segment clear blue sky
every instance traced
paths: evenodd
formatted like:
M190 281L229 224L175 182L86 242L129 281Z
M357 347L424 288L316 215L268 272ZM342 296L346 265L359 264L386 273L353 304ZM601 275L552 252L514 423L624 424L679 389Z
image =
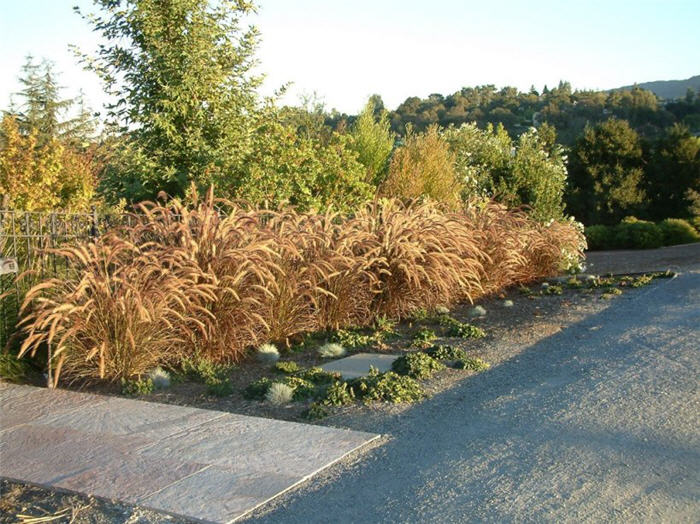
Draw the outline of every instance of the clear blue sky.
M261 71L267 74L266 94L288 81L295 83L288 100L293 103L300 93L318 92L329 108L355 113L371 93L379 93L392 109L410 95L424 96L436 92L447 94L466 86L484 84L513 85L525 91L530 86L555 85L561 78L570 81L575 88L609 88L643 81L686 78L700 73L700 0L543 0L531 1L499 0L260 0L259 14L251 20L261 29L263 39L258 55ZM54 61L69 95L82 88L96 110L104 101L99 82L91 74L82 71L68 49L68 44L77 44L88 51L97 42L87 26L72 10L72 5L91 6L90 0L0 0L0 108L7 107L10 94L18 89L16 77L27 53Z

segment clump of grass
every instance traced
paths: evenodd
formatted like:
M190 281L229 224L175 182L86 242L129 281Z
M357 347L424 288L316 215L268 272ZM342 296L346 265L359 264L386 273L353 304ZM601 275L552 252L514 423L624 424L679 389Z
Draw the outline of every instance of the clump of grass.
M148 377L152 382L155 389L165 389L169 387L171 383L171 377L169 372L160 367L156 367L148 373Z
M526 296L529 296L533 294L533 292L530 287L523 285L522 285L518 287L518 291L522 294Z
M487 312L485 308L483 306L477 305L470 309L469 314L472 317L481 317L486 316Z
M269 387L265 395L265 400L270 403L277 406L287 404L292 401L294 393L294 389L285 383L274 382Z
M507 308L512 308L514 305L513 301L508 299L507 299L503 301L503 306Z
M440 305L435 308L435 313L438 315L449 315L451 310L447 307L443 305Z
M151 394L154 390L154 386L153 382L149 377L144 378L126 379L122 378L120 382L121 384L121 393L126 396L142 396Z
M272 344L267 343L258 347L255 354L257 360L262 363L274 363L278 361L280 357L279 351L276 346Z
M462 359L455 363L455 367L458 369L464 369L479 372L483 371L490 368L490 364L486 362L480 358L476 357L469 357L471 358Z
M586 283L574 276L567 280L566 285L569 289L580 289L584 287L585 284Z
M446 368L443 364L428 354L423 352L414 352L402 356L396 359L392 364L392 370L401 375L406 375L418 379L426 379L430 377L436 372Z
M420 328L413 336L411 346L417 348L424 348L429 347L432 343L437 337L434 331L428 328Z
M345 348L341 345L337 343L327 343L318 348L318 352L319 356L326 359L333 358L338 358L343 357L346 353Z
M286 374L291 374L299 372L301 368L296 362L292 361L286 361L282 362L277 362L273 367L274 371Z

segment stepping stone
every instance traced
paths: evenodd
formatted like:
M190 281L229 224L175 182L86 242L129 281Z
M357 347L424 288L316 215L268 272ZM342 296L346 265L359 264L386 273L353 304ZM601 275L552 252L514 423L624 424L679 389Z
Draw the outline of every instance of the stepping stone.
M369 353L359 353L352 356L332 361L324 365L320 366L324 371L340 373L344 379L352 379L368 375L370 367L377 368L379 372L383 373L391 370L392 363L400 356L398 355L375 354Z
M222 523L238 520L252 510L307 479L379 436L362 432L240 415L222 412L59 390L0 384L0 477L111 499L203 522Z

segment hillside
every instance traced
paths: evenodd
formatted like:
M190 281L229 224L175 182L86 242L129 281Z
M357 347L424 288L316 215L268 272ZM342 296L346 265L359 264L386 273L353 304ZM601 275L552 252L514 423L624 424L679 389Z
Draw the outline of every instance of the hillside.
M636 85L640 88L654 92L659 97L667 100L685 97L688 88L693 88L696 92L700 92L700 74L684 80L668 80L645 82ZM630 89L635 86L624 86L610 91Z

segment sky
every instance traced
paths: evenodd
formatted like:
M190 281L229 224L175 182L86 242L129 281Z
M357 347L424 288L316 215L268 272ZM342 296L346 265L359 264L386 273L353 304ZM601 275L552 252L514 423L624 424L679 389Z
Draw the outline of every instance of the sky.
M645 81L688 78L700 73L700 0L536 0L477 0L259 0L259 13L250 20L261 30L262 40L257 54L260 72L267 75L262 94L271 94L283 84L293 84L283 102L296 103L302 95L316 94L328 108L355 114L373 93L381 94L386 106L393 109L410 96L426 96L432 93L450 94L465 86L494 84L498 87L511 85L527 91L530 86L556 85L563 78L579 89L606 89ZM74 4L90 10L91 0L0 0L0 109L8 107L11 94L20 89L16 78L27 54L54 61L67 97L75 95L81 88L91 106L98 111L106 99L98 79L91 73L83 71L68 47L72 43L89 52L98 42L86 23L71 9Z

